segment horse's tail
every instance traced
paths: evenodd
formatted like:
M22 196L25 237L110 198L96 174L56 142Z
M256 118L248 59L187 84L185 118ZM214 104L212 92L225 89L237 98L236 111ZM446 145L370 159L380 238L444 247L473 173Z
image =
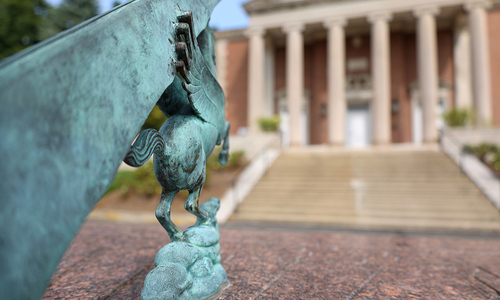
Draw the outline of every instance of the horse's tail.
M159 155L163 155L165 147L165 142L163 138L159 132L153 129L146 129L141 132L131 147L125 158L124 157L124 162L129 165L134 167L138 167L142 165L147 162L153 153Z

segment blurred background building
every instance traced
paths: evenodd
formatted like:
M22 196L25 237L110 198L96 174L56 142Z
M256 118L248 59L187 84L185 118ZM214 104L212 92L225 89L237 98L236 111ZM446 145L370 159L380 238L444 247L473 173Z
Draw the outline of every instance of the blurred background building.
M225 91L227 116L232 125L232 133L259 133L259 118L279 115L286 142L295 145L322 144L344 145L351 147L396 143L432 143L438 140L438 131L443 125L442 114L453 108L463 108L474 112L476 126L500 126L500 1L470 0L254 0L243 5L249 16L250 24L248 29L218 32L216 49L218 78Z

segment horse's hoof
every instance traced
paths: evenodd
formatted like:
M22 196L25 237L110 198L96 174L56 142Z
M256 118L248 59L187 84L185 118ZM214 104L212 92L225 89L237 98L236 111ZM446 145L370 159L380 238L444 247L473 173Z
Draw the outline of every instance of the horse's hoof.
M221 165L226 165L226 164L228 160L229 154L227 150L223 150L223 152L222 150L219 156L219 161Z

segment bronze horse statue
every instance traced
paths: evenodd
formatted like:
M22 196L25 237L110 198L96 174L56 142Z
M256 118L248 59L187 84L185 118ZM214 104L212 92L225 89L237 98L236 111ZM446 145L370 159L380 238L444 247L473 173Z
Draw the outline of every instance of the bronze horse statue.
M217 81L215 71L214 38L213 31L208 27L196 38L194 38L191 12L180 14L176 28L176 37L175 50L179 59L175 63L178 76L163 94L157 104L160 109L168 118L159 131L148 129L141 132L132 146L124 161L129 165L137 167L142 165L149 160L150 156L154 153L154 166L157 179L162 188L161 200L156 211L156 217L168 233L172 241L183 241L183 232L171 221L170 214L171 206L174 196L181 190L189 190L189 195L185 205L186 210L195 215L198 219L203 220L208 219L208 214L201 209L198 204L200 194L206 178L206 161L216 145L224 143L219 158L221 164L226 164L228 157L228 148L229 122L225 121L225 100L223 92Z

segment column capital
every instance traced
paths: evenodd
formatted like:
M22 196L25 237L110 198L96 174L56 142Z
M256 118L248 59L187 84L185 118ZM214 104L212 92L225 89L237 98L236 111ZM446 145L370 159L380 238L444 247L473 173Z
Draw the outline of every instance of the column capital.
M416 18L420 18L421 16L426 15L437 16L440 12L440 8L434 5L426 5L428 6L423 6L417 7L413 9L413 14Z
M302 23L288 23L283 25L282 30L283 32L287 33L295 31L302 32L305 28L304 24Z
M486 10L492 7L492 2L489 0L467 0L464 5L464 9L468 12L474 9L482 9Z
M346 18L341 17L338 17L334 18L324 19L323 24L324 28L328 29L335 26L345 27L347 23L347 22Z
M383 21L390 22L392 19L392 15L391 13L386 11L381 11L383 12L378 12L370 13L367 17L367 19L369 23L373 23L379 21Z
M258 36L262 37L265 34L266 30L265 28L261 27L250 27L245 31L245 35L249 37L254 36Z

